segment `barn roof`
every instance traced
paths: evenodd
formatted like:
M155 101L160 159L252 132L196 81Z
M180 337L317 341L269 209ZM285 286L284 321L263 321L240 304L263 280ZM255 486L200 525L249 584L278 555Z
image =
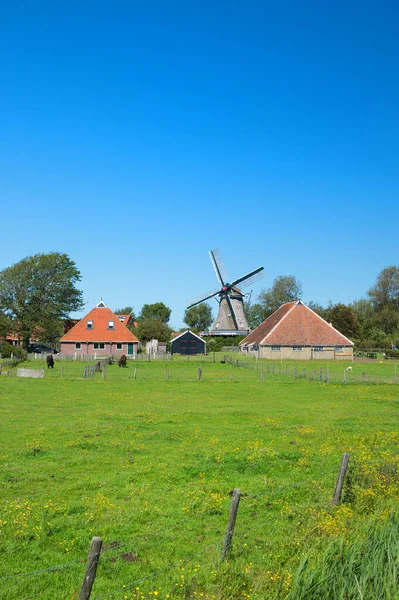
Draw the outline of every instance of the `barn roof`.
M334 346L353 346L353 342L342 334L315 312L300 301L285 303L248 335L245 339L240 342L240 346L244 346L253 344L266 345L271 345Z
M179 338L187 333L189 333L197 338L201 341L205 343L206 343L204 339L203 339L199 336L189 329L186 330L182 332L176 332L172 333L172 340L173 342Z
M104 305L94 308L86 315L60 339L60 342L114 342L138 342L137 338L118 318L109 308ZM109 321L114 321L113 329L109 328ZM92 321L92 327L88 329L87 325L88 321Z

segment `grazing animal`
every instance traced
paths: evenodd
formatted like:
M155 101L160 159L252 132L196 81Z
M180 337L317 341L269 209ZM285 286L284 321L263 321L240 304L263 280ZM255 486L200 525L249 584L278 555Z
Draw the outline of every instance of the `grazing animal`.
M54 368L54 360L52 355L48 355L46 358L47 366L47 368Z
M121 367L126 367L127 358L125 354L121 355L118 362L118 366Z
M352 371L352 366L349 366L345 369L348 371Z

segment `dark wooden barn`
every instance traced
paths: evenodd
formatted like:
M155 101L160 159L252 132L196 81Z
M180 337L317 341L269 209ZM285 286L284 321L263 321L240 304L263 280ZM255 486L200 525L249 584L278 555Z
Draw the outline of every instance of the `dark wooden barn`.
M171 353L174 354L191 355L202 354L206 354L206 342L196 334L189 330L181 333L175 334L175 336L171 343Z

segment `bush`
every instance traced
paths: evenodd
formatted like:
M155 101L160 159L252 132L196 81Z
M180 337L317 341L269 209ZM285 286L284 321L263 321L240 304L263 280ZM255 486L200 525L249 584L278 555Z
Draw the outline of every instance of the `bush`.
M224 346L238 346L241 341L247 336L242 335L238 336L216 336L212 337L206 336L201 336L207 344L207 352L220 352Z
M14 346L6 342L0 342L0 354L2 358L10 358L11 355L23 361L26 357L26 351L20 346Z
M395 358L399 359L399 350L389 350L385 352L386 359L387 358Z

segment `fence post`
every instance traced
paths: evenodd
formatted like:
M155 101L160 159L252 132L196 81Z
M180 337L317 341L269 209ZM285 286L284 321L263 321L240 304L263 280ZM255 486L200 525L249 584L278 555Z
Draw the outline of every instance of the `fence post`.
M241 494L240 489L236 488L233 491L232 500L230 508L229 517L225 537L224 543L222 551L221 560L224 561L229 551L231 544L233 536L238 508L240 500Z
M84 577L79 596L79 600L89 600L93 584L95 579L97 567L101 550L102 544L102 538L94 536L91 542L90 549L87 561L86 569Z
M397 365L395 365L395 369L394 380L395 385L397 382Z
M348 453L344 453L341 462L339 471L332 501L332 506L337 505L340 501L342 493L342 490L346 473L349 460L350 456Z
M198 374L197 378L199 382L201 379L202 373L202 369L200 366L198 369Z
M344 369L344 384L346 385L347 382L346 377L346 369Z
M297 375L297 367L295 367L294 370L294 381L296 381Z
M102 379L105 380L106 376L106 367L104 366L102 370Z
M319 379L321 383L323 380L323 369L321 366L320 368Z
M366 374L364 371L362 374L362 381L364 385L366 378Z
M232 370L230 367L230 381L232 381Z
M136 380L137 368L135 365L134 369L134 373L133 377L135 381Z
M61 378L63 378L64 374L64 366L61 366Z

